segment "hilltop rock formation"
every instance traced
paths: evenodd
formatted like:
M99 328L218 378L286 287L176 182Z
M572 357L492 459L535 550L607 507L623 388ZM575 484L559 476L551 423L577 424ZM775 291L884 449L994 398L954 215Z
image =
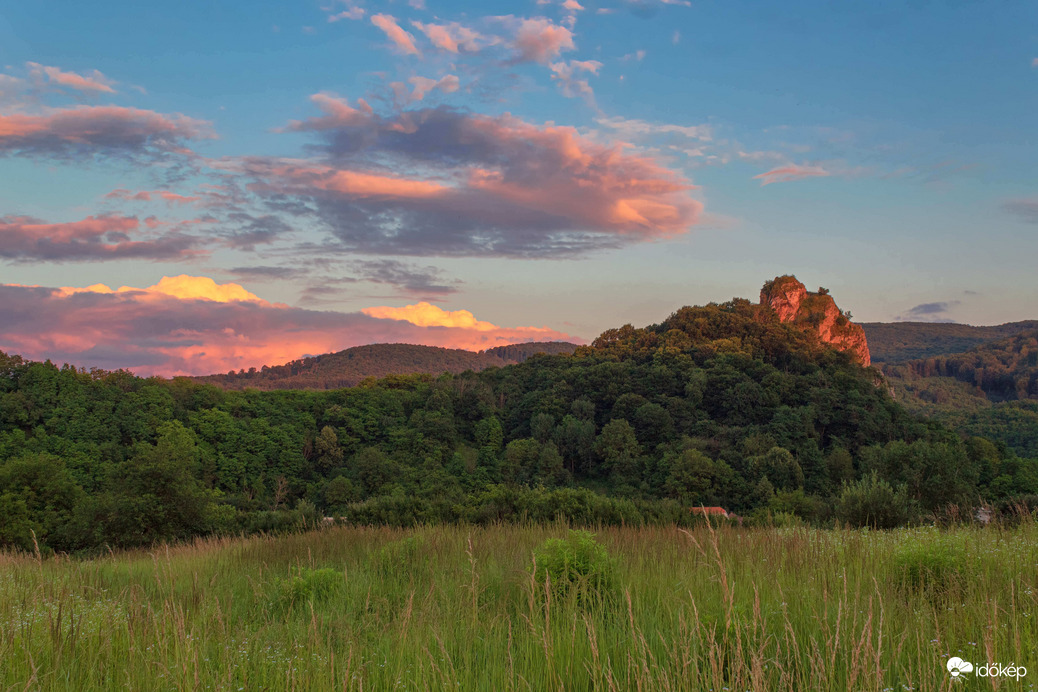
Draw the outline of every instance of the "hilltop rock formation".
M862 366L870 366L871 358L864 330L860 325L852 323L847 315L837 307L834 301L825 289L821 289L816 293L807 291L805 285L792 276L786 275L765 283L760 293L760 305L772 308L782 322L791 324L818 335L821 340L839 350L850 352Z

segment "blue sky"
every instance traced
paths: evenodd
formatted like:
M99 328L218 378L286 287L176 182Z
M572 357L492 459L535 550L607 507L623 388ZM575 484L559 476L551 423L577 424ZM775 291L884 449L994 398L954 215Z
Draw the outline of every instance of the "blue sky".
M116 297L95 292L98 301L188 300L158 286L165 275L240 284L253 299L303 321L334 313L334 337L298 341L293 348L337 348L402 335L373 328L395 320L371 318L372 309L428 304L440 312L415 308L410 327L471 329L504 340L530 336L456 324L459 310L498 329L547 328L554 334L588 339L616 324L657 322L681 305L755 296L762 281L786 272L827 288L859 320L933 319L985 324L1033 318L1036 293L1038 4L1023 2L754 3L641 0L470 3L321 0L317 2L225 2L65 4L0 3L0 262L4 283L32 313L43 300L60 318L84 292L27 290L23 286L140 288ZM215 343L211 334L229 329L199 307L194 342L162 350L171 337L128 324L118 338L134 348L62 334L10 336L0 348L92 364L184 373L295 355L288 346L276 353ZM421 336L405 338L468 347L497 342ZM269 339L234 328L240 342Z

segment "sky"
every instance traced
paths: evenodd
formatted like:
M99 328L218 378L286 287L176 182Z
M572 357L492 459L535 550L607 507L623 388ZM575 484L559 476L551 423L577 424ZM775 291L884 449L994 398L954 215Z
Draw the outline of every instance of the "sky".
M203 374L269 365L367 343L404 342L477 350L522 341L591 341L606 328L657 323L681 306L756 296L764 280L792 272L811 288L824 285L856 321L950 321L985 325L1038 317L1038 3L955 0L760 3L735 0L538 0L479 3L438 0L305 0L154 3L126 2L41 4L0 0L0 351L149 375Z

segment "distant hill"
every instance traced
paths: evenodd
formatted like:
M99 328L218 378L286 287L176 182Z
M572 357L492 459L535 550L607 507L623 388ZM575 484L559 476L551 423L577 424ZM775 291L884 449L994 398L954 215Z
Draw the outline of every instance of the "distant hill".
M961 324L914 322L876 323L862 323L866 335L873 363L900 363L912 360L964 352L988 342L1010 337L1026 331L1038 329L1038 319L991 326L974 326Z
M1004 442L1020 455L1038 455L1038 328L1003 339L988 342L964 352L917 359L901 363L885 363L880 366L898 400L912 410L942 421L967 434L980 435Z
M382 378L390 375L460 373L470 370L476 371L523 362L535 354L569 354L577 348L576 344L561 342L533 342L497 347L479 352L457 349L405 344L377 344L354 347L338 352L300 359L278 366L264 366L262 369L190 378L199 382L214 384L227 389L253 388L262 390L303 389L323 390L354 386L369 377Z
M1005 339L984 344L966 352L911 361L905 364L914 376L926 378L937 376L954 378L978 388L993 402L1011 400L1038 399L1038 328Z
M883 365L882 369L888 380L925 404L934 404L959 409L977 407L977 398L994 403L1019 400L1038 400L1038 330L1033 330L1005 339L990 342L964 352Z

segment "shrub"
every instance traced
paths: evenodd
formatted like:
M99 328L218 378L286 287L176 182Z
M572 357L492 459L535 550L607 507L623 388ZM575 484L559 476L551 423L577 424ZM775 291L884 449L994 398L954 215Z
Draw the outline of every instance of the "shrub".
M906 490L902 485L895 490L888 482L880 479L874 471L870 476L865 477L854 483L846 485L838 498L835 509L836 518L841 522L856 527L867 527L881 529L891 529L907 523L914 517L914 505L908 497Z
M383 577L392 576L412 576L417 570L428 568L428 555L423 550L426 542L419 536L410 536L405 538L385 544L372 557L373 564L376 569Z
M551 538L534 550L534 579L539 585L547 581L554 592L562 594L575 592L578 602L586 602L592 598L603 598L614 587L616 580L616 563L605 547L596 541L593 534L587 531L571 530L567 538Z
M271 605L274 610L286 610L298 603L311 602L318 603L326 600L344 586L344 575L337 570L329 568L319 569L300 569L299 574L285 579L275 579L271 587Z
M962 582L973 573L974 562L969 560L963 547L949 539L929 539L911 543L897 550L893 557L894 581L902 589L924 592L931 596L939 596Z

